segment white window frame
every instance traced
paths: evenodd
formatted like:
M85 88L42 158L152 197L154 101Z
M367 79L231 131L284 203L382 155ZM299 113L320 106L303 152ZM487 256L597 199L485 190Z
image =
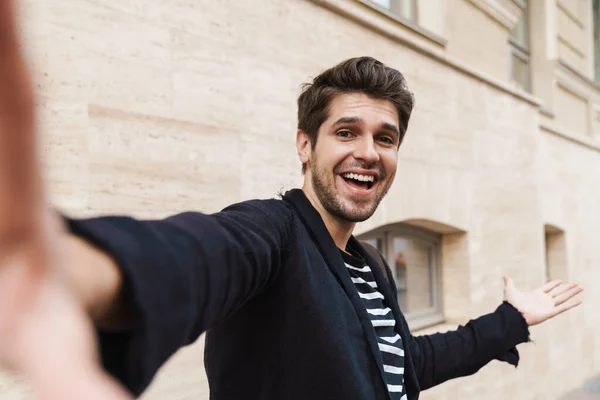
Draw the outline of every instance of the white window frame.
M404 224L400 223L379 228L361 235L357 239L367 241L377 241L377 247L388 263L395 277L396 272L394 263L395 255L393 249L393 241L395 237L402 237L417 241L431 248L432 252L430 262L429 271L431 286L432 290L430 294L432 302L432 307L414 312L406 312L402 310L411 330L420 329L440 323L444 321L442 297L441 242L442 239L440 235Z

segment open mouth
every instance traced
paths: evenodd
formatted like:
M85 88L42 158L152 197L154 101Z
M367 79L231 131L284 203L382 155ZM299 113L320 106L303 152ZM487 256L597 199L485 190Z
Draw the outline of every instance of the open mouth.
M359 189L367 190L372 188L376 181L375 176L371 175L358 174L354 173L346 173L341 175L341 176L349 185Z

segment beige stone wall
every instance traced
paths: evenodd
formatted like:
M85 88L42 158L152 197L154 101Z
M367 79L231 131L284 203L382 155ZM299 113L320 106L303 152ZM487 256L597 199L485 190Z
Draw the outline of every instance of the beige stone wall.
M562 127L571 131L585 134L586 136L589 131L588 114L588 100L569 88L559 83L556 88L555 93L555 107L556 123Z
M446 51L450 55L457 58L466 64L502 80L509 80L508 57L509 52L507 28L496 21L473 3L467 0L446 0L446 38L448 42Z
M568 276L586 286L585 306L531 331L536 344L521 346L522 361L519 370L494 362L474 377L460 379L425 392L422 399L554 399L600 371L600 314L594 310L600 287L599 252L600 150L540 129L540 116L535 105L328 10L306 0L204 1L76 0L25 1L25 35L39 89L40 125L44 133L47 171L52 187L53 203L77 215L115 212L157 217L187 209L214 211L232 202L254 197L270 197L301 182L294 146L295 100L301 84L324 68L352 55L372 55L404 71L418 103L401 153L396 183L374 217L360 227L359 232L392 222L415 219L434 221L464 232L443 235L443 295L449 322L421 332L449 329L497 306L502 299L502 274L510 274L522 287L540 286L545 276L545 226L549 224L564 230ZM463 0L447 0L445 24L447 52L476 69L502 80L508 80L507 30ZM201 340L178 353L161 371L144 399L208 399ZM28 389L6 374L0 381L0 399L19 399ZM479 35L469 34L469 23L482 29Z

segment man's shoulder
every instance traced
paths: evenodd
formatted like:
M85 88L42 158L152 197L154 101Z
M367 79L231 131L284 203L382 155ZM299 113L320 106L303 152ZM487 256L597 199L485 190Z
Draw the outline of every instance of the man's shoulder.
M293 209L289 203L280 198L268 198L262 199L256 198L241 201L228 206L221 211L223 213L239 213L248 214L258 218L265 218L265 222L275 219L289 221L293 218Z

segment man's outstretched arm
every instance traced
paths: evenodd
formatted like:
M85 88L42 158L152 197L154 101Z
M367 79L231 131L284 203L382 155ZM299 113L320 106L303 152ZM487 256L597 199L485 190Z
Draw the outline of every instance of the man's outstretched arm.
M65 234L60 241L61 251L72 259L77 260L78 268L69 268L62 271L68 285L73 291L76 298L80 301L83 308L98 328L113 331L121 331L132 328L132 316L124 295L123 275L116 263L109 255L89 242L73 234Z
M102 359L105 367L135 394L141 393L165 361L180 348L195 341L199 335L236 311L252 298L267 288L276 279L282 260L286 256L292 215L287 205L282 200L250 201L231 206L220 212L210 215L194 212L184 213L160 220L140 220L121 216L81 219L66 219L69 232L83 240L78 249L90 246L100 253L94 256L93 264L101 267L97 272L88 267L89 275L72 277L79 283L75 287L99 329ZM91 296L82 290L84 286L95 291ZM94 281L103 277L103 283Z
M518 290L510 278L505 278L505 300L494 312L470 321L456 330L445 333L410 337L409 347L421 389L424 390L454 378L471 375L493 360L504 361L516 366L519 360L519 355L516 348L518 344L529 341L529 327L540 323L581 304L581 300L572 299L584 289L574 284L563 284L559 281L552 281L533 291L525 292Z
M48 208L37 153L38 148L33 88L19 40L15 0L2 0L0 4L0 367L13 369L24 374L32 385L39 399L56 399L123 400L129 397L126 392L102 371L97 361L92 324L77 298L66 284L62 268L67 260L78 261L64 256L62 239L64 233L60 221Z
M285 257L285 243L291 217L280 201L267 206L258 202L239 204L213 215L187 213L156 221L142 221L124 217L81 219L62 218L49 209L38 154L34 92L18 38L15 0L1 0L0 5L0 365L24 374L40 399L126 400L129 394L100 366L95 331L100 334L102 360L111 373L137 395L146 387L161 364L179 348L191 342L212 325L233 312L256 294L265 289L276 278L280 257Z

